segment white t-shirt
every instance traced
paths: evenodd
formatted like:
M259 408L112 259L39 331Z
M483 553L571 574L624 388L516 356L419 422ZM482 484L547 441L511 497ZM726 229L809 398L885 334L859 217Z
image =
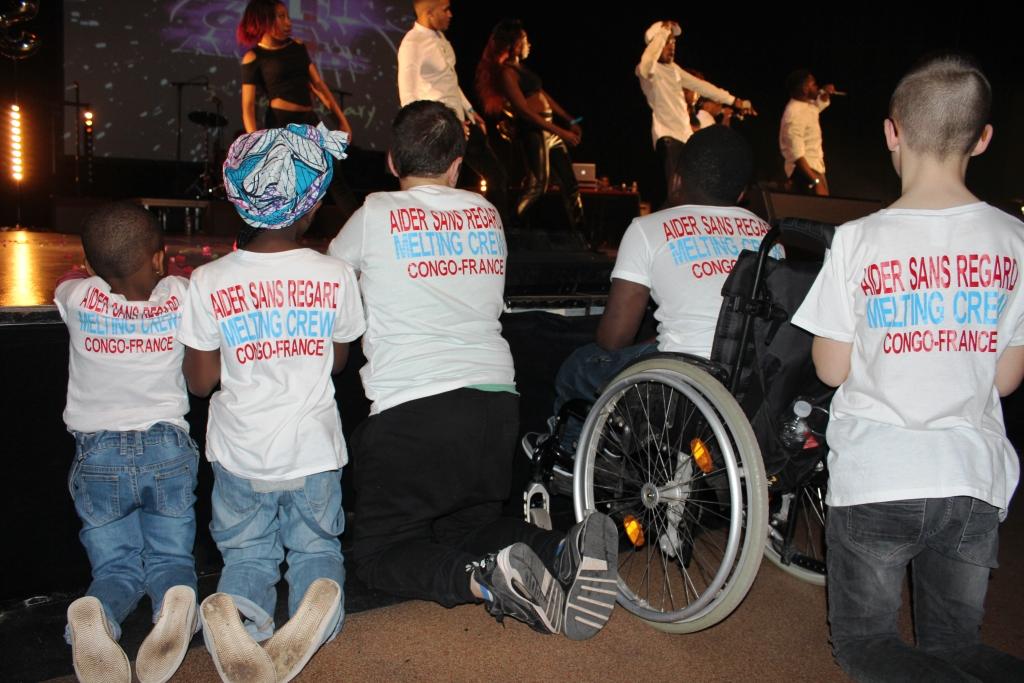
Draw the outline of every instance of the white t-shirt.
M657 307L655 317L658 321L658 346L660 351L682 352L709 358L722 299L721 289L739 254L742 249L757 250L770 225L743 208L690 205L682 205L634 219L623 236L611 278L631 281L649 288ZM782 250L776 245L771 253L778 258Z
M367 362L361 371L366 396L372 401L372 415L401 403L473 385L513 385L514 367L508 344L501 335L499 317L502 311L507 249L501 220L496 209L479 194L437 185L425 185L407 191L371 193L329 246L328 253L349 263L360 273L359 282L367 311L367 330L362 343Z
M142 431L159 422L168 422L188 431L184 417L189 407L182 367L183 349L174 339L186 300L188 280L171 275L160 280L146 302L128 302L124 296L114 293L102 278L94 276L66 281L56 287L54 302L69 331L70 343L69 378L67 402L63 417L68 429L88 433L99 431Z
M787 177L793 174L796 159L804 157L812 169L821 173L826 173L822 134L819 120L820 112L829 106L829 101L818 99L812 102L791 99L786 106L780 124L779 143L781 153L784 159L784 169Z
M364 318L354 273L344 264L307 248L274 253L261 253L239 250L195 270L191 276L190 297L178 334L180 343L202 351L220 350L221 386L210 401L206 456L237 476L268 481L280 481L340 468L348 461L331 376L334 355L333 342L350 342L364 331Z
M663 27L647 46L635 71L652 112L652 138L654 145L662 137L669 137L685 143L693 134L689 112L682 88L692 90L709 99L725 104L732 104L736 98L727 91L690 74L674 63L660 63L658 59L671 33L671 29Z
M1005 510L1018 481L1019 461L1005 434L1000 403L994 384L996 362L1006 347L1024 344L1024 297L1019 296L1019 265L1024 258L1024 225L983 202L943 210L887 209L839 227L819 276L792 322L813 334L853 345L850 373L833 398L828 432L830 480L827 503L840 506L920 498L972 496Z

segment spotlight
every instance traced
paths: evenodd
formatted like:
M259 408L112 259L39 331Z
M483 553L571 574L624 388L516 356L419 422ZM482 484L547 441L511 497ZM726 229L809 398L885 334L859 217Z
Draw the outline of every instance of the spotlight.
M15 182L20 183L26 178L24 160L27 153L26 142L23 136L22 124L24 120L22 111L20 106L16 104L11 104L8 111L9 129L10 176Z

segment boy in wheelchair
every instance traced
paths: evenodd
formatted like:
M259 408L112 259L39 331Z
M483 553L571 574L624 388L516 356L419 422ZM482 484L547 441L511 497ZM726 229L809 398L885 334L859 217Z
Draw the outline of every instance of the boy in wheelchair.
M556 378L556 415L564 402L577 398L591 402L599 390L630 361L657 351L684 353L710 359L721 302L721 289L742 249L757 250L769 227L762 219L736 205L742 198L753 171L752 150L740 134L726 127L711 127L697 132L687 143L679 160L685 204L634 219L624 234L614 268L607 304L598 328L595 343L577 349L564 363ZM658 336L656 344L649 340L634 343L651 298L657 305ZM779 257L782 251L776 247L772 255Z
M896 87L884 125L885 140L903 187L901 197L891 207L838 228L824 266L793 322L814 334L813 360L822 381L837 387L828 424L827 563L831 638L835 660L855 680L1024 680L1024 662L980 643L979 632L990 571L997 566L998 527L1018 481L1019 459L1006 437L999 399L1015 390L1024 374L1024 300L1016 286L1024 248L1024 232L1019 221L978 200L964 185L968 160L984 151L991 140L989 83L977 66L965 57L949 55L928 58L906 74ZM901 641L897 619L908 564L911 570L916 648Z

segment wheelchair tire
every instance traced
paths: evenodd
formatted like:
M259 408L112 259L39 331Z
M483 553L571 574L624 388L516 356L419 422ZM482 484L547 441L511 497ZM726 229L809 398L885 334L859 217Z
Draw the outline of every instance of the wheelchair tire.
M582 429L574 470L574 506L577 520L595 508L610 515L617 525L620 539L618 601L626 609L660 630L676 633L695 632L713 626L731 614L746 595L758 571L768 531L767 485L759 447L745 414L725 388L708 373L681 359L660 357L636 362L611 380L590 411Z
M826 586L825 550L825 518L827 507L824 502L825 483L808 483L795 489L787 508L788 518L784 521L778 520L778 513L773 513L770 519L769 535L765 547L765 557L784 572L813 585ZM785 541L786 526L792 524L792 536L787 549Z

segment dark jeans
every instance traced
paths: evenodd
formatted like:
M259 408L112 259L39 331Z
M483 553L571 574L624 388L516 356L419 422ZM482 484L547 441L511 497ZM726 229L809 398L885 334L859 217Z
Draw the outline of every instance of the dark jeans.
M979 631L990 570L997 566L998 509L978 499L963 497L908 500L830 508L827 520L829 618L834 657L841 667L856 681L969 681L1024 680L1024 662L980 643ZM911 568L912 600L917 648L901 641L897 625L902 587L908 564Z
M561 138L544 130L520 125L517 138L527 172L526 184L517 206L517 214L520 219L530 210L547 190L552 172L557 176L566 213L571 229L582 231L584 226L582 199L572 166L572 161L565 143Z
M662 137L657 140L655 149L664 171L666 187L666 198L659 208L663 209L683 204L682 191L682 180L679 167L680 159L685 143L670 137Z
M606 384L626 366L640 357L657 352L657 345L653 343L643 343L630 346L616 351L606 351L593 342L578 348L567 357L560 367L555 379L555 393L554 415L557 415L563 405L570 400L580 399L593 403ZM582 423L572 420L567 423L560 440L560 444L565 451L574 451L582 428Z
M460 389L398 405L366 419L353 436L352 443L356 501L351 558L358 576L370 587L405 597L430 600L447 607L476 600L470 591L467 565L520 540L532 547L551 570L563 534L540 529L519 518L502 518L501 509L510 492L512 464L518 437L518 397L510 393Z
M475 125L471 125L464 158L465 163L473 172L487 180L487 190L486 197L497 209L505 227L509 226L508 180L506 170L495 154L489 143L486 135Z

